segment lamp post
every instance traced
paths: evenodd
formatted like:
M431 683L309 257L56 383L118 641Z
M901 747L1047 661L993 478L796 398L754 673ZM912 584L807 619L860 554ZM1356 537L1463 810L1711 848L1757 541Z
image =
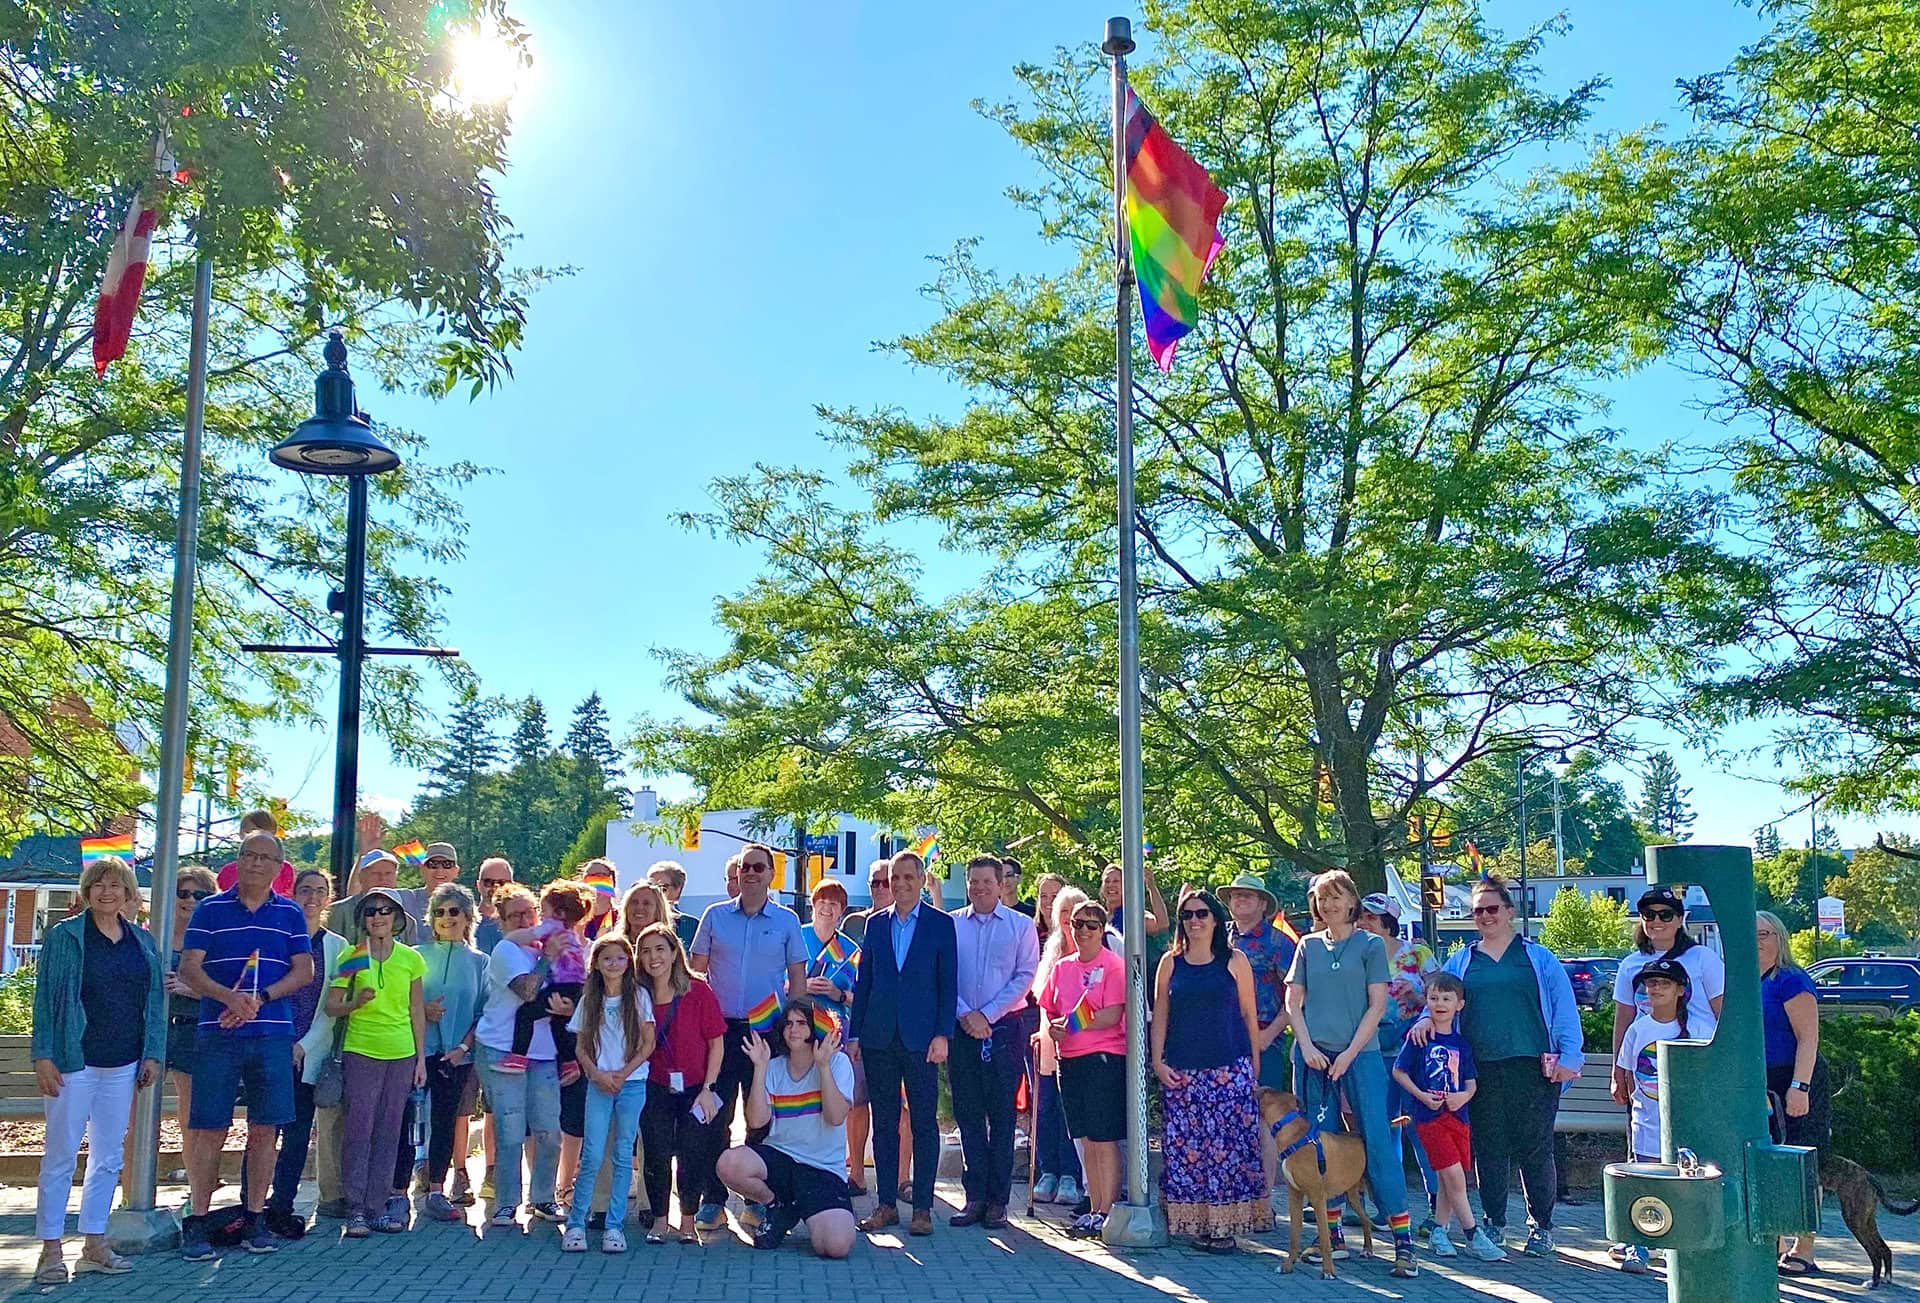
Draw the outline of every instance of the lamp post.
M333 329L323 353L327 365L315 379L315 414L272 450L270 460L276 465L305 474L347 477L349 493L344 588L330 596L329 606L343 616L337 651L341 666L337 729L331 864L336 890L344 890L354 859L362 665L367 652L364 636L366 547L368 523L368 477L399 468L401 458L374 435L370 419L358 409L352 378L347 369L348 352L340 329Z

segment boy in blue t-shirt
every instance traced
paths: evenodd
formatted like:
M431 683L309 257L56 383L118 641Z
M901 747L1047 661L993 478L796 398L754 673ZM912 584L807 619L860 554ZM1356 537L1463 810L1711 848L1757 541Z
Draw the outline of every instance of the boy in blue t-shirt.
M1425 979L1426 1007L1432 1030L1424 1045L1405 1040L1395 1060L1392 1077L1408 1094L1417 1133L1434 1170L1438 1186L1430 1246L1437 1257L1459 1256L1447 1229L1455 1224L1475 1256L1484 1261L1500 1261L1506 1255L1475 1222L1467 1197L1465 1170L1472 1162L1468 1104L1477 1089L1477 1071L1471 1048L1455 1025L1466 1000L1465 986L1457 976L1440 971Z

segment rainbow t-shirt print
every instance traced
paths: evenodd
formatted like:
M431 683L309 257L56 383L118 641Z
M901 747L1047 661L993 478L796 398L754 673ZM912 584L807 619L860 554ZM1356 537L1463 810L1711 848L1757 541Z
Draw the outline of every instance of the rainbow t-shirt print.
M1659 1088L1655 1042L1643 1046L1637 1054L1633 1071L1637 1089L1646 1100L1656 1102L1659 1098Z
M769 1099L772 1116L776 1119L790 1119L820 1114L822 1110L822 1093L817 1087L810 1091L787 1094L770 1092Z

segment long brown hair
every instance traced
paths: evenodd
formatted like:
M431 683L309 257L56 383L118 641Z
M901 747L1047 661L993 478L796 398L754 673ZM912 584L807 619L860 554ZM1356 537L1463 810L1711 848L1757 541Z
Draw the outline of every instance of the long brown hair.
M604 1022L604 1009L608 994L597 960L602 950L616 946L624 951L629 960L616 995L621 999L621 1012L626 1048L630 1054L639 1041L641 1021L638 1011L640 993L637 963L632 945L619 933L610 933L599 938L592 947L581 1002L581 1028L577 1039L586 1059L597 1061L599 1032Z
M638 963L638 950L641 944L652 937L661 937L668 945L672 956L668 982L675 999L685 995L690 988L692 980L682 943L669 923L657 922L642 929L634 944L636 970ZM653 994L651 979L647 978L649 994Z

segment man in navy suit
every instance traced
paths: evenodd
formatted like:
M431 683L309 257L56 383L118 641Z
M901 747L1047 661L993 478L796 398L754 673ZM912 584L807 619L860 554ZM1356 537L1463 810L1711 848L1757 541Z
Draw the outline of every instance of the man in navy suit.
M957 957L954 923L951 917L921 900L926 870L919 856L908 850L894 856L891 868L894 908L869 919L854 994L847 1049L865 1065L871 1107L878 1202L875 1211L859 1224L864 1231L876 1231L899 1223L897 1196L899 1169L898 1119L902 1084L906 1090L913 1144L911 1235L932 1234L931 1207L940 1149L937 1109L937 1066L946 1061L956 1021Z

